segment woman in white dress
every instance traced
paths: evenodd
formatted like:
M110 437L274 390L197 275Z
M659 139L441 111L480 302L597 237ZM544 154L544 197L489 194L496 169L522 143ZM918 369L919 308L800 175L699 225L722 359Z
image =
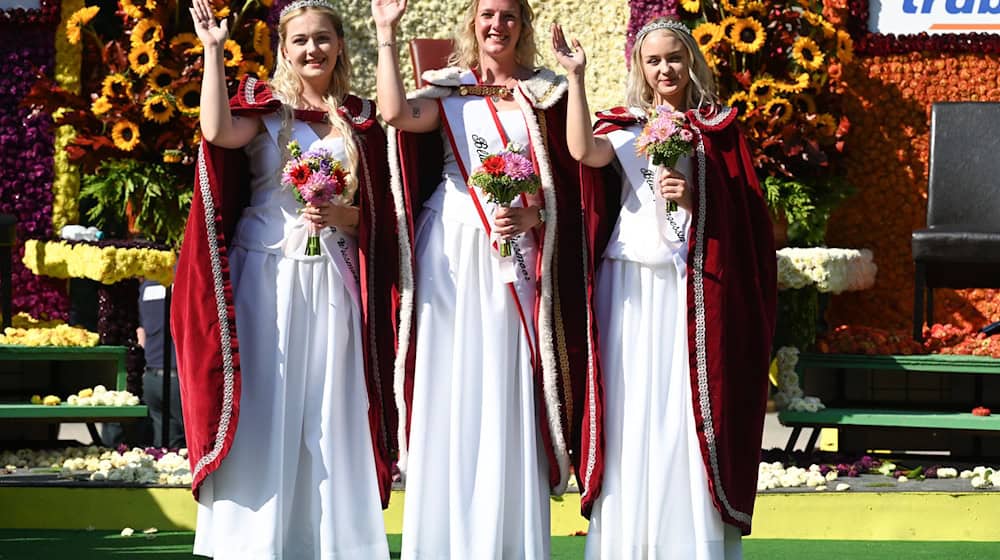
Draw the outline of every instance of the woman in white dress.
M185 413L189 407L196 418L193 465L198 514L194 553L222 559L385 559L389 557L381 509L388 500L391 440L387 432L374 342L367 329L376 329L374 307L389 294L367 294L375 286L375 219L378 192L388 193L384 133L374 119L374 104L348 93L350 68L341 19L326 0L298 0L281 10L277 67L270 84L245 78L233 100L227 100L222 48L227 36L226 21L216 22L208 0L195 0L191 13L204 48L205 65L200 120L205 143L199 163L199 191L212 194L193 209L181 260L182 307L176 316ZM197 320L179 315L196 306L197 276L201 230L216 212L230 212L227 177L249 170L249 199L232 232L220 232L228 246L215 273L218 300L231 303L235 332L224 331L222 352L234 354L217 377L226 376L228 387L217 393L198 361L211 361L214 332L196 341ZM327 147L349 169L360 207L325 203L303 207L279 179L292 139L305 149ZM305 256L309 228L320 233L320 255ZM221 399L220 412L205 413L206 392ZM245 170L219 161L234 155L244 155ZM219 289L221 272L227 272L231 290ZM398 251L391 234L392 246L386 254L391 262ZM391 337L391 324L377 326ZM241 345L229 340L238 331ZM382 358L391 372L391 356ZM392 232L394 223L378 224Z
M569 46L561 28L553 26L553 48L569 76L568 145L575 158L594 169L614 164L619 182L583 188L605 189L609 199L601 216L611 216L610 235L594 243L603 256L596 279L596 305L605 394L605 466L603 491L592 512L586 549L587 559L628 559L729 560L741 557L741 530L749 532L766 387L767 355L773 330L774 257L767 215L742 136L733 123L734 112L718 106L712 73L683 22L657 18L637 32L628 79L627 106L600 112L593 132L584 87L586 56L578 41ZM657 169L647 158L637 155L635 142L651 111L659 108L683 112L691 124L695 150L672 168ZM729 348L714 345L724 324L757 346L734 362ZM731 289L747 302L745 310L717 295ZM750 265L732 253L757 254L761 256ZM678 209L669 212L665 201L675 201ZM706 237L716 243L706 253Z
M394 165L393 185L399 213L413 219L413 229L400 228L403 249L413 248L413 273L402 278L403 294L396 388L400 420L400 465L406 476L402 558L542 559L549 555L549 493L564 491L569 475L570 426L584 414L583 402L571 407L574 389L583 397L587 367L586 320L565 320L559 309L586 314L585 282L576 163L568 155L562 130L565 82L546 69L536 68L531 8L526 0L472 0L456 34L451 68L427 72L422 78L430 84L407 99L397 63L395 29L405 10L405 0L372 0L379 47L377 87L379 110L390 126L390 155L401 155ZM510 141L524 147L542 184L538 194L517 199L510 208L498 208L466 180L484 158L502 150ZM513 240L513 257L501 258L496 246L499 239ZM571 387L570 366L578 364L580 383ZM554 278L563 279L576 290L564 290ZM555 221L566 235L556 239Z

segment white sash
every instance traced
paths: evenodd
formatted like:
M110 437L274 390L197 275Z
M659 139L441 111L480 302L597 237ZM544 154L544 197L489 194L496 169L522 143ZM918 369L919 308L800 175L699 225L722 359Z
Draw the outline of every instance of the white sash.
M498 206L488 200L487 196L478 188L468 184L468 178L486 157L506 148L484 99L477 96L453 96L441 98L442 120L446 122L446 133L450 140L453 152L461 170L470 196L475 194L483 211L481 217L484 227L489 232L498 273L505 283L533 283L524 254L537 246L533 232L528 232L512 240L513 256L501 259L495 247L500 238L495 232L493 216ZM516 138L507 130L508 137L526 146L527 133L525 128L523 138ZM515 199L510 206L517 207L523 206L520 199ZM476 83L470 71L462 79L472 78L471 84Z
M666 202L656 186L661 167L652 165L649 159L638 156L635 147L635 139L642 130L638 124L627 128L610 132L606 135L613 146L624 176L621 212L612 237L612 243L618 243L628 248L628 252L637 255L636 260L649 264L656 264L669 260L677 253L681 253L681 261L686 257L687 244L679 238L676 232L666 218L665 211ZM684 209L679 207L671 216L681 232L686 232L690 221L690 214ZM676 169L688 177L689 181L695 180L690 171L690 158L680 158ZM659 233L653 240L648 233L653 228Z
M287 232L280 246L285 257L300 260L324 260L328 255L359 310L361 306L357 240L353 237L342 232L336 227L323 228L319 233L321 248L321 256L305 256L305 250L310 232L308 224L300 214L291 230ZM298 141L304 152L320 139L313 129L305 122L293 120L290 138ZM273 113L263 117L263 122L280 155L283 151L278 145L278 139L281 127L281 116Z
M466 184L468 195L478 199L482 212L480 216L484 228L490 235L496 275L511 286L526 334L532 347L533 361L538 359L538 349L533 320L537 290L534 274L536 266L534 258L529 260L528 255L534 256L539 249L532 231L512 239L512 257L501 258L496 247L499 237L494 231L493 214L497 206L489 201L480 189L468 184L468 178L487 156L502 150L505 146L487 105L482 97L453 95L440 99L441 117L445 131ZM523 145L528 143L517 137L522 130L505 130L510 139ZM461 77L463 83L476 84L475 76L467 70ZM517 198L510 206L523 206ZM523 140L527 139L526 125L523 131Z

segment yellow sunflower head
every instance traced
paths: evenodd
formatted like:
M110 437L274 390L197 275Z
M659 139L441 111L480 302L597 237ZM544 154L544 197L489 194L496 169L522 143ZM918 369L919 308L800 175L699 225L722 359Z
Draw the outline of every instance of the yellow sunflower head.
M835 35L837 31L835 27L819 14L811 11L812 8L808 7L801 12L801 16L808 21L810 25L820 30L824 38L831 38Z
M140 19L144 17L144 14L141 7L133 0L120 0L118 1L121 11L127 16L136 19Z
M737 114L744 117L754 106L747 92L740 91L733 94L726 100L726 105L737 110Z
M171 38L170 42L170 46L173 51L185 54L200 54L203 48L199 39L194 33L187 32L185 33L180 33Z
M791 55L793 60L800 66L808 71L815 71L823 66L824 56L815 42L810 37L799 37L795 42L793 46Z
M792 103L797 112L805 114L815 114L817 109L815 98L809 94L802 93L794 96L791 100Z
M692 35L696 41L703 53L707 53L713 46L719 42L723 35L721 26L713 23L707 22L699 25L692 31Z
M700 12L701 8L701 0L681 0L680 3L682 9L689 13L696 14Z
M142 114L148 120L161 124L168 122L173 115L175 111L174 107L167 96L161 93L154 93L148 97L143 105Z
M769 100L774 96L776 88L775 81L771 78L765 76L754 81L751 85L748 92L751 99L757 103L763 103Z
M107 75L103 80L101 93L103 97L114 98L120 98L132 96L132 83L126 75L117 73Z
M116 147L122 151L131 152L139 143L140 139L138 126L134 123L126 119L123 119L115 124L112 130L112 139Z
M830 114L825 113L818 115L814 122L818 132L823 136L828 137L832 137L836 134L837 128L837 120Z
M217 1L212 3L213 4L212 9L215 17L219 19L223 19L229 17L231 11L229 5L225 1L219 2Z
M778 123L785 123L791 120L794 110L792 103L786 99L782 98L774 98L766 103L763 108L764 113L768 115L771 119L776 119Z
M183 114L190 117L198 117L200 110L200 83L196 82L189 82L178 89L175 93L175 103L178 110Z
M739 18L732 26L729 33L729 39L735 49L741 52L748 53L756 53L763 46L766 39L766 35L762 24L754 18Z
M72 14L66 25L66 36L70 44L75 45L80 43L82 32L82 27L87 24L96 16L100 9L100 6L89 6L81 9Z
M852 62L853 58L854 45L852 39L848 33L842 30L837 30L837 57L841 62L846 63Z
M104 96L100 96L92 102L91 107L91 112L96 116L100 116L105 114L112 109L112 105L108 99L108 98Z
M138 21L131 31L130 42L133 47L143 44L149 44L157 42L161 40L163 36L163 29L161 24L155 20L146 18Z
M254 23L253 30L253 37L252 41L254 51L259 54L263 55L271 51L271 34L269 29L265 22L259 20Z
M718 24L722 30L723 37L728 39L731 35L731 31L736 24L739 19L733 16L728 16L721 20Z
M145 0L144 4L146 9L151 11L155 10L156 6L156 0Z
M223 48L224 52L224 63L226 67L237 67L243 59L242 50L239 44L229 38L225 43Z
M158 57L158 53L154 46L149 44L139 44L133 46L128 57L131 69L139 76L144 76L157 67L159 61Z
M237 73L237 80L242 80L246 75L251 75L261 80L266 80L269 74L267 70L257 62L248 60L243 60L239 66Z
M158 66L152 70L147 77L147 83L149 88L153 90L162 90L167 89L170 85L177 77L177 72L163 66Z

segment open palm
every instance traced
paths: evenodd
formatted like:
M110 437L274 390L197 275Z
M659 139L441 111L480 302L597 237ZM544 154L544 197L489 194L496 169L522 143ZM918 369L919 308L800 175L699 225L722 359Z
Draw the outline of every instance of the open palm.
M560 65L568 72L572 73L582 71L586 65L586 55L584 50L578 40L573 39L571 48L561 27L559 24L553 23L552 28L552 44L555 56Z
M190 9L194 26L194 30L202 44L207 47L211 47L224 44L228 36L228 22L224 19L220 21L216 19L211 7L209 0L194 0Z
M372 0L371 5L372 15L377 27L384 27L395 26L400 20L406 9L406 0Z

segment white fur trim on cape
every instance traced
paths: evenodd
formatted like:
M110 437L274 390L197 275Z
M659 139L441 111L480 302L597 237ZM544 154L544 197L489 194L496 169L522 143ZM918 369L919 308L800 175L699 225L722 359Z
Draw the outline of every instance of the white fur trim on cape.
M539 170L546 210L542 259L541 301L538 319L538 335L543 371L543 390L550 433L561 480L551 490L556 495L564 493L568 484L570 460L561 420L561 405L558 393L558 374L553 329L552 304L553 297L552 274L552 258L558 224L557 203L551 164L544 148L546 145L534 109L546 109L557 103L567 89L566 79L546 69L538 69L532 78L520 82L514 93L514 98L524 115ZM411 267L413 247L408 232L396 130L391 125L388 129L388 152L391 176L391 185L399 227L398 232L400 244L400 321L397 354L394 371L394 387L399 415L399 470L405 474L408 453L406 435L407 410L404 395L406 368L406 357L411 340L414 290L414 275ZM424 72L424 78L431 84L412 93L407 97L434 99L450 95L461 82L462 70L456 67Z

